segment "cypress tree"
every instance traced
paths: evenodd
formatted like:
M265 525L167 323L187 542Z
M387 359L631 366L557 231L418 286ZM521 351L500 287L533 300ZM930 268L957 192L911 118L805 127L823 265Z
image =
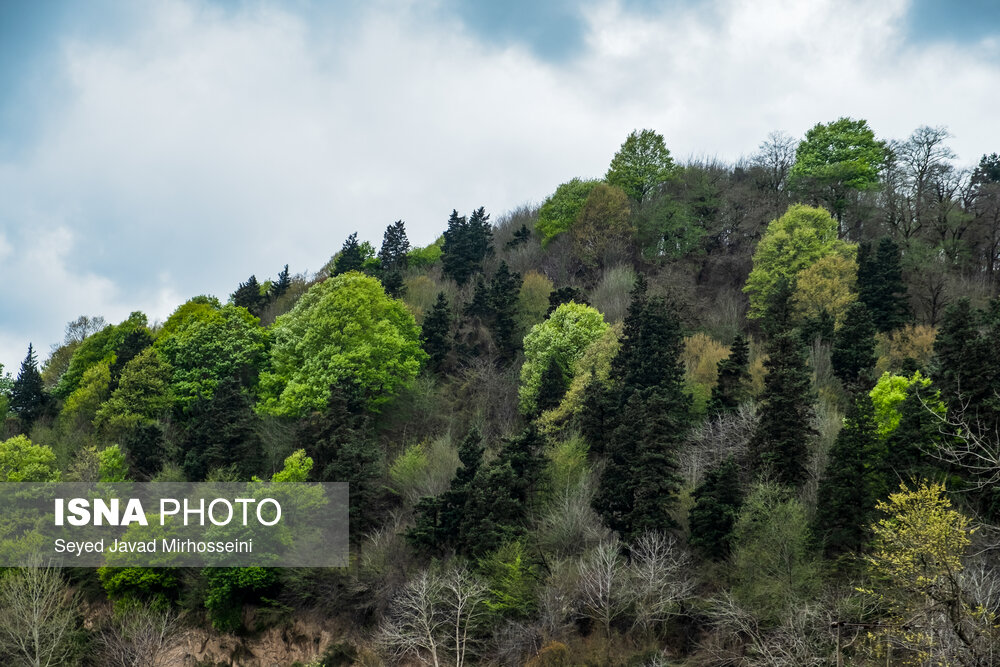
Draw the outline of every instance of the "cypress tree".
M729 356L717 363L718 377L717 384L713 388L708 408L710 414L721 414L734 411L747 398L749 379L749 344L746 338L741 334L737 334L731 347Z
M877 501L888 493L889 487L884 471L885 450L875 428L873 403L863 392L855 395L849 407L843 427L830 451L828 463L819 485L817 507L812 530L828 556L860 550L866 540L868 527L872 521Z
M430 367L435 371L440 371L444 365L452 346L451 337L451 312L444 292L439 292L435 305L423 321L421 332L422 347L429 356Z
M345 241L340 252L336 258L331 273L331 277L352 271L362 271L364 260L359 243L357 239L357 232L353 232Z
M47 406L48 398L44 391L44 384L37 363L37 358L30 342L26 358L22 362L17 377L12 384L9 404L9 408L18 418L25 432L29 431L33 424L44 412Z
M704 478L694 491L693 495L695 502L689 513L690 545L712 560L720 560L729 556L733 527L742 505L742 495L740 487L739 472L735 459L731 456L723 462L707 471Z
M804 349L798 336L790 331L776 336L769 345L769 356L765 364L767 372L764 389L758 411L758 423L751 438L750 446L758 472L770 471L777 481L791 487L801 486L807 479L808 440L816 434L811 424L813 412L813 400L810 375Z
M833 346L831 352L831 363L834 375L849 389L866 387L872 383L876 361L875 354L875 329L867 307L862 302L853 302L848 308L842 325L835 333Z
M903 280L901 256L899 247L890 237L885 237L880 240L877 248L873 254L870 244L859 246L857 283L859 300L869 308L874 325L878 332L888 332L904 325L912 319L908 303L906 286Z

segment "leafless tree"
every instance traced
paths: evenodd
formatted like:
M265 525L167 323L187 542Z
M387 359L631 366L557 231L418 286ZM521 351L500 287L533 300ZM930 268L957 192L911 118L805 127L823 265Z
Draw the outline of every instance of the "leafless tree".
M103 631L98 639L99 651L103 664L119 667L165 667L170 664L167 660L166 654L174 644L179 626L178 617L171 609L158 610L145 605L136 604L116 613L111 625Z
M691 485L697 485L705 471L732 455L738 460L745 457L746 449L757 422L756 406L751 402L745 402L735 411L705 420L701 425L690 432L685 446L680 457L680 466L686 482Z
M580 611L583 616L599 623L604 630L606 638L610 638L612 623L629 611L634 599L634 592L630 585L628 568L623 555L620 542L616 538L602 542L585 556L580 568L579 597Z
M57 570L35 562L26 567L11 571L0 580L0 646L16 664L43 667L67 664L72 652L71 635L78 622L77 599Z
M656 532L642 534L631 547L629 572L635 599L635 626L648 633L655 625L663 623L678 612L679 604L693 595L695 583L690 574L693 568L689 554L683 549L674 536Z

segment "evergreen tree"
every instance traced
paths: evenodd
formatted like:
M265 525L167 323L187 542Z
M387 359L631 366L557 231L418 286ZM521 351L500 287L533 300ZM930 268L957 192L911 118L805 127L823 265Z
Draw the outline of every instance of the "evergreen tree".
M498 461L480 470L470 487L459 533L460 539L458 550L464 555L474 558L481 557L522 536L525 532L526 512L525 506L512 493L518 486L518 479L509 461Z
M266 296L261 293L261 287L255 276L251 275L249 279L245 283L241 282L238 288L231 296L234 305L245 308L254 315L259 316L266 302Z
M792 304L792 298L794 294L794 283L784 276L778 278L774 288L767 296L764 306L765 312L761 322L765 333L768 337L772 338L789 331L794 327L795 319Z
M696 488L693 494L695 502L689 513L690 545L713 560L721 560L729 555L733 528L742 504L742 495L740 487L739 472L735 459L731 456L723 462L707 471L703 480Z
M381 280L384 289L387 295L393 298L402 298L406 292L406 288L401 272L394 271L387 274L383 273Z
M447 299L444 292L439 292L436 303L423 321L421 335L422 347L429 356L430 367L435 371L439 371L443 368L451 348L451 328L452 318Z
M185 412L182 452L184 473L189 481L202 481L214 469L233 467L242 480L260 472L263 457L263 445L259 435L260 419L254 410L254 403L237 378L231 377L220 381L210 398L200 397L191 402Z
M780 483L794 487L801 486L807 479L808 440L816 434L812 426L813 402L810 373L807 364L805 351L798 336L793 332L786 332L776 336L769 345L769 356L765 364L767 374L758 412L759 420L749 444L759 473L767 471Z
M48 397L44 390L44 384L37 363L37 358L30 342L28 352L20 367L19 372L11 388L9 408L18 418L25 432L29 431L32 425L44 412L48 403Z
M527 243L531 235L530 231L524 223L518 230L514 232L513 237L505 244L505 248L510 249L515 248L520 245Z
M835 333L833 347L831 351L831 363L834 375L849 389L862 388L869 388L874 379L875 357L875 329L867 307L862 302L854 302L847 309L843 324Z
M513 361L513 357L520 346L521 339L518 335L516 320L519 293L523 281L520 274L511 272L505 261L501 263L491 282L489 291L490 327L494 342L501 358L508 361Z
M288 264L286 264L278 275L277 279L271 284L269 297L272 301L277 299L284 295L291 285L291 281Z
M679 390L668 392L667 388L658 387L651 390L644 402L642 420L638 426L639 436L635 444L635 464L632 470L634 493L634 506L630 514L628 532L634 536L653 531L663 531L677 526L668 512L677 505L678 494L684 482L679 471L678 453L684 439L691 399Z
M612 392L602 385L593 369L590 379L585 386L582 404L582 409L577 419L580 432L589 445L591 454L598 455L605 453L607 446L607 442L616 422L616 405L613 405L614 397Z
M812 530L828 556L860 550L866 540L868 528L872 521L877 501L888 493L889 488L884 471L885 451L876 429L872 402L865 393L855 395L850 405L842 428L830 452L826 468L819 485L817 507Z
M136 426L136 428L128 430L124 435L121 443L124 450L133 476L138 480L148 480L159 470L164 462L164 453L163 430L159 423L153 423Z
M459 216L454 209L448 221L448 227L444 234L444 244L442 250L442 268L445 275L453 279L460 285L464 285L473 274L482 270L482 263L486 256L492 252L492 230L489 224L489 216L481 206L467 220L465 216Z
M140 327L129 330L124 336L121 343L116 350L110 368L110 379L109 390L113 392L117 387L126 364L137 356L153 343L153 336L146 327Z
M549 296L549 306L546 312L546 316L550 315L560 304L573 302L584 305L590 305L583 290L572 286L564 286L552 291Z
M818 316L812 317L806 317L799 325L800 336L804 345L808 346L812 346L817 339L822 343L829 343L834 339L835 331L835 321L833 317L827 309L823 307Z
M402 220L398 220L387 227L384 233L382 244L378 254L380 269L384 275L391 273L397 273L405 269L407 265L407 254L411 248L406 233L404 224Z
M859 300L868 307L875 327L878 332L887 332L898 328L910 321L911 317L907 296L906 286L903 280L901 256L899 247L890 237L885 237L880 240L877 248L873 254L869 244L862 244L858 251L858 277L857 284Z
M729 356L717 363L718 377L717 384L713 388L708 408L710 414L721 414L734 411L747 398L749 390L749 344L746 338L741 334L737 334L731 347Z
M966 412L965 417L979 423L980 428L989 430L989 422L993 421L988 410L998 378L998 362L996 348L991 348L991 339L983 336L979 330L983 315L972 307L968 299L961 299L946 310L939 330L934 342L935 359L933 379L953 417ZM970 428L977 426L969 423Z
M352 271L362 271L364 260L360 245L357 239L357 232L353 232L345 241L340 252L336 257L333 268L331 272L331 277Z
M568 387L566 375L555 355L550 357L548 365L542 373L536 404L536 413L540 414L546 411L557 407L565 394Z

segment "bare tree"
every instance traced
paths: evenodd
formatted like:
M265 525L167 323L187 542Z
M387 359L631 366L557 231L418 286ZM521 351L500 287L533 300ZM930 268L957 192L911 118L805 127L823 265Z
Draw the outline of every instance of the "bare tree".
M680 458L681 471L687 483L695 487L706 470L718 464L732 454L738 461L744 459L749 441L757 424L757 411L754 402L745 402L735 411L705 420L701 425L690 432Z
M67 664L72 652L71 635L78 622L77 599L57 570L35 562L26 567L11 571L0 580L0 645L16 664L43 667Z
M98 640L100 654L103 664L119 667L166 667L169 663L166 654L174 644L179 627L178 616L170 609L157 610L147 605L135 604L116 612L112 624L102 632Z
M68 323L65 328L65 338L64 343L69 344L75 342L79 343L89 336L105 328L106 322L102 316L89 317L85 315L82 315L75 320Z
M695 588L695 583L690 574L693 568L690 557L674 536L656 532L642 534L631 547L629 572L631 580L630 588L635 592L635 626L646 632L678 613L680 603L692 596Z
M629 611L635 595L629 583L629 573L618 539L612 539L601 543L585 556L580 568L579 595L580 610L582 615L599 623L604 629L606 638L610 638L612 623Z

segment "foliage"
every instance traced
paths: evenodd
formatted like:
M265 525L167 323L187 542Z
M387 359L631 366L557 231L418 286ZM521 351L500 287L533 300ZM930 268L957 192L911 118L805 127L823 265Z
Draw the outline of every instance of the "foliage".
M451 332L452 316L446 296L443 292L439 292L434 307L425 318L421 328L421 339L422 347L428 356L430 369L437 371L441 371L452 347L452 336Z
M529 271L524 275L517 301L518 324L521 330L526 332L533 326L543 320L552 310L550 297L553 293L553 282L545 276L535 271ZM576 303L583 303L583 299L575 299ZM563 303L574 299L566 299Z
M161 418L172 403L171 382L175 375L172 370L162 359L157 349L149 347L125 366L119 384L110 397L96 413L94 423L102 433L116 439L143 426L153 425ZM87 385L83 385L71 398L75 397Z
M601 182L592 189L571 229L573 257L590 271L617 263L630 257L634 230L630 218L630 206L626 192L616 187Z
M261 398L259 409L266 413L281 415L299 415L325 407L333 383L350 380L372 406L378 406L414 378L427 355L419 348L419 330L412 316L399 301L388 298L377 280L357 273L348 273L316 284L301 298L292 311L279 317L274 326L271 370L261 375Z
M927 369L934 355L934 343L936 336L936 329L927 325L908 325L887 333L876 334L876 370L879 374L887 372L893 373L908 372L918 369Z
M789 207L785 214L769 223L753 255L753 267L744 289L750 296L750 317L759 318L765 313L766 305L778 289L782 278L793 284L796 276L822 258L835 253L849 259L855 252L855 247L838 240L837 222L825 210L798 204Z
M859 386L866 388L870 385L875 366L875 329L866 306L860 302L855 302L848 307L842 324L836 331L831 352L831 364L835 375L848 388Z
M140 312L133 312L127 319L118 325L109 325L85 338L74 351L68 367L56 386L53 394L61 398L69 396L78 386L88 368L103 361L112 364L117 351L123 344L129 333L146 329L147 325L146 316Z
M568 231L578 216L584 204L590 193L600 181L575 178L567 182L559 185L555 192L546 199L539 210L535 229L541 236L543 247L560 234Z
M420 248L413 248L407 254L408 262L409 266L420 269L428 268L440 261L443 253L444 238L442 237L433 243L427 246Z
M492 231L489 222L489 216L481 206L474 211L468 219L464 216L460 216L453 209L443 240L441 260L443 273L460 285L464 285L472 275L482 270L482 263L486 256L492 253Z
M536 403L543 374L551 363L557 363L567 383L572 377L575 361L580 358L589 345L601 337L608 327L602 316L596 309L581 304L570 303L561 305L544 321L534 326L524 339L525 361L521 369L521 384L519 390L519 406L524 415L536 412Z
M98 452L98 481L111 483L120 482L127 481L128 469L124 454L118 444L113 444Z
M528 618L535 612L537 605L537 595L536 590L540 577L539 568L532 563L525 545L522 541L514 541L504 545L479 560L478 567L485 577L489 588L489 598L486 602L487 608L503 617L522 619Z
M911 315L903 276L900 247L889 237L883 237L873 254L870 245L866 244L859 247L857 272L858 284L858 298L869 308L877 331L883 333L895 330L909 322Z
M900 407L914 385L927 390L931 385L930 378L926 378L917 370L911 377L883 373L869 394L874 408L874 418L878 435L883 438L889 437L899 425L901 418Z
M41 482L60 481L60 472L56 466L56 457L50 447L32 443L25 435L17 435L0 443L0 482Z
M741 403L749 397L750 389L750 377L749 370L750 352L749 341L741 334L737 334L726 358L717 361L717 384L713 387L707 410L712 414L717 414L731 412L738 408Z
M729 351L726 347L705 333L700 332L684 338L684 349L681 356L685 367L685 387L693 396L695 412L700 414L704 413L718 380L719 366L725 358Z
M291 482L306 482L313 467L313 460L307 456L304 449L298 449L286 458L282 469L274 474L271 481L280 483Z
M675 166L662 136L652 130L646 129L639 131L632 131L611 161L605 180L609 185L620 188L635 202L641 202L661 184L669 179L674 172Z
M357 239L357 232L353 232L345 241L340 251L334 260L331 272L331 276L335 276L354 271L361 271L366 258Z
M792 300L796 317L801 321L818 318L824 313L832 317L836 326L842 324L848 308L857 298L854 292L857 274L857 264L853 257L839 254L829 254L819 259L807 268L801 270L795 277L795 288Z
M690 544L711 559L719 560L729 555L732 538L732 531L743 501L739 478L739 472L735 459L730 456L720 464L708 470L693 494L695 502L689 514Z
M38 368L37 361L32 345L29 344L27 355L22 362L18 375L11 388L9 402L9 408L19 419L27 431L36 419L41 416L46 407L48 397L44 390L44 385L41 374Z
M241 612L243 603L257 601L261 593L276 584L276 576L273 569L258 567L229 567L225 568L209 568L204 571L208 586L205 599L205 607L213 627L220 632L233 632L242 626Z

